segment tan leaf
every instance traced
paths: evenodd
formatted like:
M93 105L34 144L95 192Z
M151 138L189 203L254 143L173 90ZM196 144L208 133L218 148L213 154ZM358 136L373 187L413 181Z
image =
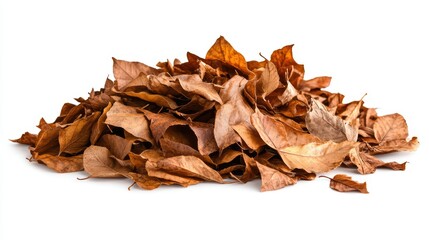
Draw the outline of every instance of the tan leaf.
M101 137L101 138L97 145L103 146L107 148L114 156L120 159L123 159L130 153L133 141L128 139L123 138L119 136L111 134L106 134Z
M213 182L223 183L223 179L218 172L213 169L209 167L200 159L196 157L192 156L185 156L181 155L183 156L179 156L167 158L157 161L157 167L166 171L177 174L177 175L189 177L193 177L209 181L215 181Z
M318 77L308 80L302 81L300 84L299 89L303 91L309 91L313 89L324 88L328 87L329 86L331 81L331 77L323 76L322 77Z
M241 143L241 139L239 135L235 132L232 126L245 122L250 123L250 117L253 112L252 108L248 105L246 101L242 95L243 89L247 81L245 78L239 76L235 76L225 83L222 90L220 91L220 95L224 103L216 112L214 127L214 136L217 144L220 150L222 150L231 145L235 143Z
M157 188L161 185L161 181L156 178L141 174L132 172L129 172L128 175L130 179L131 179L140 187L147 190L152 190Z
M136 137L140 138L147 141L151 142L153 141L150 133L149 128L148 122L145 116L141 113L137 113L135 108L124 105L119 102L115 102L110 110L106 114L107 117L105 122L106 124L122 128Z
M164 137L166 138L161 138L159 142L160 146L165 157L171 157L181 155L185 155L194 156L201 159L206 163L209 164L214 165L213 161L211 160L210 156L206 155L203 155L198 151L189 145L186 145L188 144L182 142L174 141L174 139L170 139L169 137Z
M314 135L323 140L327 141L331 140L335 142L350 141L357 141L358 134L358 130L349 123L334 115L327 111L325 106L317 100L312 100L311 106L311 110L307 114L305 118L306 126L309 132Z
M417 138L418 137L414 137L409 141L404 139L398 140L393 140L385 142L383 142L377 146L371 148L370 151L373 154L380 154L393 152L402 151L415 151L419 146L419 142Z
M350 177L346 175L342 174L338 174L333 177L335 178L331 178L324 176L322 176L331 179L330 183L330 187L335 190L341 192L358 191L362 193L368 193L366 186L366 182L362 183L359 183L355 181Z
M370 156L363 153L361 153L356 149L352 149L349 153L349 157L352 163L357 166L357 169L359 173L364 174L369 174L375 172L377 166L375 166L368 161L368 157L370 157Z
M101 114L100 112L94 112L91 116L83 118L76 120L70 125L59 131L59 144L61 153L66 153L73 154L78 153L82 151L89 145L90 141L91 130L93 125L97 120Z
M155 74L155 75L159 73L159 71L142 63L125 61L112 58L113 60L113 72L116 80L118 84L118 90L122 90L128 87L129 84L142 73L146 75L151 74Z
M178 80L180 84L180 85L186 92L197 94L211 101L214 101L219 103L222 104L222 100L219 95L219 94L214 87L213 84L209 83L203 82L199 75L193 74L195 75L185 75L175 76Z
M184 177L176 175L172 173L170 173L158 167L156 162L152 161L147 161L146 164L146 169L148 173L148 176L160 179L169 181L171 181L184 187L185 187L196 184L202 181L203 180L196 179L192 177Z
M261 138L266 144L272 148L278 150L290 146L307 144L313 142L319 142L319 139L311 135L306 133L300 132L286 125L281 122L276 120L271 117L260 112L257 108L254 113L251 117L251 122L259 134Z
M302 169L308 172L320 173L321 172L326 172L336 168L342 163L345 157L349 154L350 150L358 146L360 144L358 143L346 141L339 143L329 141L324 143L317 143L313 142L305 145L299 146L294 146L282 148L278 150L280 155L287 166L292 169Z
M265 145L266 143L262 140L257 131L253 126L246 122L242 122L242 123L235 125L231 126L234 130L244 141L252 150L257 150L261 147Z
M262 184L261 186L261 190L262 192L267 191L276 190L296 183L298 179L293 177L288 176L274 169L263 165L257 162L256 163L256 164L258 168L261 175Z
M219 60L232 66L241 71L245 74L249 74L250 71L249 71L247 67L247 63L243 55L236 51L228 41L222 36L220 36L216 41L214 45L210 48L206 55L206 59L217 60Z
M169 97L157 94L153 94L145 91L137 92L128 91L123 93L125 94L125 95L138 98L155 104L162 107L166 107L172 109L176 109L178 106L175 101L174 101L170 98Z
M192 130L197 138L198 150L202 155L208 155L218 150L218 147L215 140L214 135L214 126L213 124L198 122L192 122L188 125Z
M405 140L408 136L408 128L405 120L400 114L396 113L379 117L375 120L374 127L373 125L375 139L380 143L386 142L394 140Z
M41 162L51 169L55 170L56 172L63 173L81 171L83 170L83 154L68 157L48 154L38 154L34 152L33 153L33 159L35 159L39 162Z
M126 168L117 163L111 156L110 152L107 148L99 146L90 146L84 151L83 156L83 165L84 169L91 177L98 178L109 178L126 177L129 171L130 170Z

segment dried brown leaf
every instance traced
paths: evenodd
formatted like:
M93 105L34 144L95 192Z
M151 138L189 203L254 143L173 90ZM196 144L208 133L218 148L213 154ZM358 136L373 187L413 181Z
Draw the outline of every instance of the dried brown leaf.
M149 128L148 122L145 116L141 113L137 113L136 109L132 107L123 104L119 102L115 102L110 110L106 114L107 117L105 121L106 124L114 126L123 128L123 129L136 137L140 138L149 142L153 141L150 133Z
M379 117L375 120L374 127L373 125L375 139L380 143L384 143L389 141L398 140L405 140L408 136L408 128L405 120L402 115L396 113Z
M322 176L331 179L330 183L330 187L335 190L341 192L359 191L361 193L369 193L367 190L366 186L366 182L362 183L359 183L355 181L350 177L346 175L342 174L338 174L333 177L335 178L331 178L324 176Z
M81 171L83 170L83 156L82 154L68 157L49 154L38 154L35 152L33 152L33 159L38 160L36 161L41 162L51 169L55 170L56 172L63 173Z
M159 73L159 70L157 70L142 63L125 61L112 58L113 60L113 71L116 81L118 85L118 90L122 90L130 86L134 85L135 84L130 84L133 80L137 78L142 73L146 75L151 74L155 74L155 75Z
M84 169L91 177L98 178L109 178L126 177L130 170L122 166L116 162L114 158L111 157L111 153L107 148L99 146L90 146L84 151L83 156L83 165Z
M174 173L181 176L192 177L202 179L208 181L212 181L220 183L223 183L223 180L219 173L213 169L209 167L200 159L196 157L192 156L184 156L180 156L172 157L163 159L156 162L156 166L159 168L169 172Z
M329 141L324 143L316 143L314 142L299 146L294 146L278 149L280 155L287 166L292 169L302 169L308 172L320 173L321 172L326 172L336 168L342 163L344 159L349 153L351 149L355 148L360 144L353 142L346 141L339 143Z
M258 168L261 175L262 184L261 185L261 192L275 190L291 185L295 184L298 180L297 178L293 177L291 177L281 172L269 167L256 162L256 164Z
M249 74L250 72L247 67L247 63L243 55L236 51L228 41L222 36L220 36L209 50L206 55L206 59L217 60L219 60L232 66L239 70L243 73L245 74Z
M358 131L356 127L327 111L326 107L323 104L316 100L312 100L311 109L308 113L305 118L306 126L309 132L315 136L323 140L328 141L330 140L335 142L350 141L357 141Z
M91 116L79 119L73 122L71 125L67 126L59 131L59 140L58 138L60 149L60 153L65 153L74 154L78 153L82 151L89 145L90 141L91 130L93 125L97 120L101 114L100 112L94 112Z

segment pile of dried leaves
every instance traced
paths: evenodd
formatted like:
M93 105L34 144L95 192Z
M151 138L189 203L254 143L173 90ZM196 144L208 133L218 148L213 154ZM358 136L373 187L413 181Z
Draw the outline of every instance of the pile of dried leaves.
M373 173L379 166L404 171L406 163L384 162L374 156L382 153L415 150L419 144L416 137L409 139L406 121L399 113L378 117L374 108L364 107L362 100L343 104L343 94L321 90L330 84L331 77L319 77L304 81L304 66L295 62L292 55L292 44L272 52L270 60L259 61L248 61L221 36L203 58L187 52L188 61L183 63L178 60L157 63L157 69L141 63L113 59L114 81L107 79L104 87L99 91L92 90L87 99L77 98L78 104L65 103L54 123L48 123L42 118L38 126L41 131L36 135L27 132L14 142L30 145L32 158L58 172L86 171L90 178L106 178L127 177L143 189L153 189L163 185L177 184L187 186L204 181L221 183L238 182L244 183L258 178L262 179L261 191L270 191L294 184L299 180L313 180L317 173L327 172L341 166L356 168L360 174ZM359 184L346 175L338 175L331 179L331 188L340 191L353 191L367 192L365 184Z

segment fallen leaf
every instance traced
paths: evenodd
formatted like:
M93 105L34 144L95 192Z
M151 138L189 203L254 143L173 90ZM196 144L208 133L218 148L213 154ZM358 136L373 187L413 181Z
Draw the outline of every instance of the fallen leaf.
M209 167L200 159L196 157L192 156L185 156L181 156L173 157L162 159L156 162L156 166L159 168L169 172L173 172L179 175L190 177L194 177L208 181L212 181L220 183L223 183L223 179L218 172Z
M153 141L150 133L149 128L148 122L146 118L143 113L138 113L133 107L127 106L119 102L115 102L110 110L106 114L107 117L105 121L106 124L122 128L136 137L140 138L149 142Z
M402 140L408 138L408 130L406 122L404 118L400 114L396 113L379 117L375 120L373 128L374 128L374 135L376 140L380 143L396 140Z
M126 177L129 171L130 170L126 168L117 163L111 156L110 152L107 148L99 146L90 146L84 151L83 156L83 166L85 171L93 178L109 178Z
M10 141L22 144L30 145L30 146L34 147L37 141L37 137L38 138L36 134L32 134L28 132L24 132L26 133L22 134L20 138L12 140Z
M328 141L330 140L335 142L350 141L357 141L358 134L358 130L349 123L343 120L337 116L328 112L323 104L316 100L312 100L311 105L311 109L308 113L305 118L306 127L311 134L323 140Z
M321 177L325 177L330 179L330 187L335 190L340 192L344 192L357 191L363 193L369 193L367 190L366 186L366 182L362 183L359 183L355 181L350 177L346 175L342 174L338 174L333 177L335 178L330 178L325 176L321 176Z
M216 41L214 45L210 48L206 55L206 59L208 59L219 60L228 64L234 67L239 70L245 74L247 74L250 72L247 67L247 63L243 55L236 51L228 41L222 36L220 36Z
M256 164L258 168L261 175L262 184L261 187L261 192L275 190L291 185L295 184L298 180L297 178L291 177L278 171L274 169L263 165L257 162L256 163Z
M68 157L48 154L38 154L34 152L32 158L38 161L39 162L41 162L51 169L55 170L57 172L61 173L74 172L83 170L83 158L82 154Z
M159 73L159 70L153 68L146 65L142 63L125 61L116 59L117 58L112 58L113 60L113 72L116 80L118 84L118 89L121 90L125 89L130 83L142 73L146 75L151 74L155 74Z
M60 149L60 153L66 153L73 154L78 153L84 150L89 145L90 141L91 130L93 125L97 120L101 113L97 112L91 115L91 116L79 119L75 121L70 125L64 128L59 130L59 138L58 138Z
M280 155L287 166L292 169L302 169L308 172L320 173L321 172L327 172L336 168L342 163L345 157L349 154L350 150L358 146L358 143L346 141L339 143L329 141L324 143L316 143L314 142L299 146L293 146L282 148L278 150Z

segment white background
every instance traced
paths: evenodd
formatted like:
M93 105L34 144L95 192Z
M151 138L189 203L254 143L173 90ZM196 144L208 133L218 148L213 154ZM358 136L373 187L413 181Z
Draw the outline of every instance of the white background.
M427 95L429 43L428 32L429 10L424 1L298 1L116 1L52 1L8 0L1 1L0 128L1 193L0 198L0 239L190 239L310 239L428 239L428 158ZM417 152L393 154L382 159L390 161L409 161L405 172L379 170L373 175L356 175L353 171L341 169L327 176L340 172L350 173L356 180L367 181L370 194L340 193L331 190L327 179L318 179L271 192L260 193L258 181L246 184L221 185L206 183L187 188L165 187L152 191L126 188L132 183L127 180L75 180L84 173L58 174L41 165L28 162L29 153L26 147L8 142L26 131L37 132L35 127L41 117L53 122L64 102L73 102L74 97L86 97L91 88L101 88L107 75L111 77L112 58L140 61L153 66L160 60L179 58L185 60L186 50L203 56L219 35L224 35L229 42L249 60L260 59L259 52L268 58L273 50L294 43L295 60L306 65L306 79L321 75L333 76L333 83L327 90L344 92L347 101L357 100L366 93L365 106L378 107L381 114L399 112L407 119L411 134L419 137L421 145Z

